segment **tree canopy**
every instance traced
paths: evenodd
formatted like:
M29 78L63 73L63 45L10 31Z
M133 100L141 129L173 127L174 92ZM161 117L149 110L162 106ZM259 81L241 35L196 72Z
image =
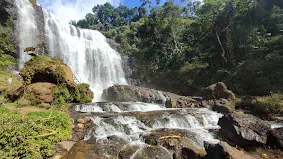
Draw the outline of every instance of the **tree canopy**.
M283 1L273 0L258 0L254 1L244 0L203 0L202 2L189 0L169 0L161 5L160 1L141 0L142 3L140 7L130 8L122 5L115 7L109 3L94 6L93 13L87 14L85 18L73 24L82 28L96 29L100 31L110 38L121 44L122 51L127 54L136 57L136 61L138 68L137 77L161 87L171 91L186 94L191 94L203 87L215 82L222 81L228 83L228 86L238 93L247 94L268 94L271 92L279 92L283 91L283 44Z

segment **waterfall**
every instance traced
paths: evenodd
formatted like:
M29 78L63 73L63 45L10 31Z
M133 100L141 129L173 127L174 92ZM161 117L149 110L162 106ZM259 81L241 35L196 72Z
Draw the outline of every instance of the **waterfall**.
M46 34L46 38L48 51L51 56L58 56L62 58L66 64L70 65L69 66L80 81L90 84L92 90L93 90L95 98L94 101L101 101L102 91L107 88L116 84L127 84L124 73L122 65L122 59L120 56L120 54L111 48L106 39L100 32L95 30L83 29L77 28L71 25L63 26L50 14L44 9L45 28Z
M72 70L74 74L81 84L83 82L89 84L91 89L94 93L94 101L102 101L101 97L103 90L115 84L120 84L124 85L127 84L122 65L122 59L119 53L111 48L103 34L95 30L83 29L77 28L71 25L64 26L51 14L46 10L42 8L44 23L45 43L48 55L53 57L56 56L61 58ZM20 40L19 44L20 52L20 62L21 68L28 59L28 56L23 52L24 48L32 46L35 47L39 44L40 36L37 30L36 12L32 5L26 0L16 0L15 2L18 8L19 13L17 26L19 33Z
M24 54L24 49L27 47L36 47L39 43L39 32L36 23L36 12L34 8L30 2L26 0L15 0L15 2L17 9L17 17L18 19L16 24L18 39L19 37L19 44L18 48L19 56L19 68L22 68L25 62L29 61L29 57L25 52Z

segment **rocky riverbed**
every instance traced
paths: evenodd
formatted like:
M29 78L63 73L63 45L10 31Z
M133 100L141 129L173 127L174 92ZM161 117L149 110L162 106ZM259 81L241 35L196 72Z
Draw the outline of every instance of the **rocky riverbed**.
M159 158L165 159L206 158L210 159L229 158L282 158L282 130L280 123L265 121L259 118L249 114L245 114L229 104L231 104L230 99L225 99L220 96L219 99L209 100L203 100L199 98L185 97L144 88L139 87L125 86L116 86L104 91L107 92L114 91L117 95L126 94L118 91L127 90L127 102L120 102L120 97L112 96L112 102L103 102L75 105L69 109L74 120L72 140L77 143L68 151L66 149L63 158L67 159L78 158L108 158L131 159ZM178 96L177 101L181 99L191 99L187 106L167 107L168 99L172 99L176 100ZM141 101L146 100L152 103L145 103ZM134 93L129 93L129 87ZM143 94L136 93L143 90ZM165 96L165 98L158 97L157 94L161 96ZM160 99L166 99L167 101L162 101Z

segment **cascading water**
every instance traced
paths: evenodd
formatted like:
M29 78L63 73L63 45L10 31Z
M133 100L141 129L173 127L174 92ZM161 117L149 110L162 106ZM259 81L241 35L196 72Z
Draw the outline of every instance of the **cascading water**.
M221 128L217 125L219 118L223 115L212 111L207 108L167 108L162 105L151 104L135 102L114 103L108 102L102 102L104 103L82 104L75 107L76 112L91 113L90 117L94 126L89 130L88 135L85 136L85 140L94 140L98 144L107 145L109 142L113 144L121 144L117 151L122 151L122 149L129 146L129 145L139 147L134 154L133 153L131 158L136 158L136 155L142 153L148 146L144 140L146 140L146 136L150 135L155 132L165 135L169 135L173 131L177 134L181 133L185 136L190 136L191 144L195 145L198 149L204 149L204 141L216 143L219 142L209 130L215 130ZM107 155L112 155L108 148L100 151ZM165 148L167 156L172 156L171 152Z
M15 0L15 2L17 9L17 14L18 19L16 24L17 32L19 40L19 47L18 45L19 51L19 67L22 68L25 62L29 61L29 57L25 52L24 54L24 49L28 47L36 47L39 43L39 32L36 23L36 12L34 8L31 3L26 0Z
M127 84L123 70L122 65L122 60L118 52L112 49L107 42L105 37L99 32L95 30L81 29L75 27L71 25L63 26L51 15L45 10L44 11L46 38L48 50L51 56L58 56L62 58L71 68L75 74L81 81L89 84L94 92L95 96L94 101L101 101L102 91L107 88L116 84Z
M117 155L129 146L139 147L131 154L130 158L137 158L147 152L149 147L145 141L148 135L157 134L168 133L167 135L173 132L189 138L190 142L198 148L203 149L203 141L217 142L210 130L219 129L217 124L221 114L216 113L206 108L198 109L195 108L169 109L162 105L151 104L135 102L131 103L121 103L99 102L101 103L85 104L79 105L75 107L76 111L88 114L91 119L94 126L90 129L85 137L85 140L90 140L99 146L99 150L105 157L110 156ZM80 29L71 25L63 26L49 13L45 9L41 9L44 21L44 38L47 49L47 53L51 56L59 56L69 66L80 81L89 84L96 95L94 101L102 101L101 97L103 90L115 84L127 84L122 67L122 60L118 52L112 49L107 42L105 37L99 32L94 30ZM17 29L19 36L20 67L29 59L23 52L24 48L32 46L36 47L42 39L42 35L39 34L36 18L36 11L30 3L26 0L14 0L18 10ZM160 154L168 155L164 158L172 158L172 152L164 147L160 146Z

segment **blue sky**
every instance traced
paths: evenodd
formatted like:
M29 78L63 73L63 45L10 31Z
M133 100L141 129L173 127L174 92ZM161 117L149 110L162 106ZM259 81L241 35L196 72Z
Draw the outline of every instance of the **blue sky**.
M141 3L140 0L125 0L121 3L129 7L130 8L137 7L135 6L140 6Z
M87 13L92 13L92 9L95 5L99 4L103 4L107 2L111 3L112 5L117 6L121 4L125 5L131 8L140 5L140 0L37 0L37 3L41 5L45 8L50 12L55 15L60 22L64 24L68 24L70 20L78 20L84 18Z
M83 18L84 18L87 13L92 13L92 9L95 5L99 4L103 4L107 2L111 3L112 5L117 6L120 4L126 5L130 8L137 7L135 6L140 6L141 3L140 0L37 0L37 3L41 5L54 15L56 16L59 21L63 24L67 24L72 20L79 20ZM168 0L161 0L161 3L163 3L167 1ZM181 0L176 0L179 1Z

